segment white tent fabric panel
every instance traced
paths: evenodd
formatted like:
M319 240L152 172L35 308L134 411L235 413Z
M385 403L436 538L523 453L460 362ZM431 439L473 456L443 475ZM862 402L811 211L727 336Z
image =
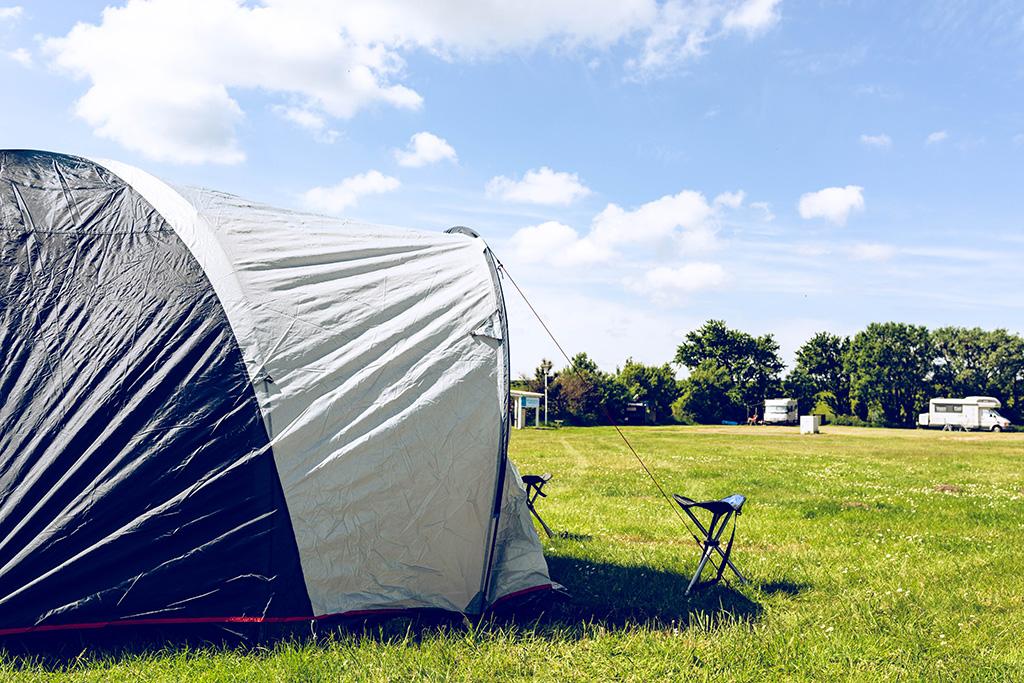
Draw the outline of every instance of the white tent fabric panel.
M206 270L239 342L261 406L296 537L306 585L315 615L424 606L467 612L478 602L494 531L491 522L503 436L507 380L497 292L483 241L471 237L371 226L255 205L230 195L203 190L175 190L137 169L112 162L101 162L136 188L166 218ZM530 521L519 476L510 468L505 484L490 598L550 583L537 537Z
M186 194L226 248L249 302L256 338L240 342L258 348L257 392L270 425L271 441L293 523L311 601L316 614L394 607L436 607L464 611L481 588L494 494L501 416L497 388L500 359L496 348L472 335L498 308L480 239L408 231L394 232L237 204L237 198L200 191Z
M531 514L527 505L527 493L515 465L509 459L504 486L502 511L499 520L494 573L491 589L491 601L522 591L543 587L561 587L552 583L549 577L547 564L542 552Z

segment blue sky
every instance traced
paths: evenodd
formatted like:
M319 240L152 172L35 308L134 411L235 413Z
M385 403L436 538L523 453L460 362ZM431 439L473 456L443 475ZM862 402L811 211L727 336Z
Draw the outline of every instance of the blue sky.
M683 333L712 316L754 333L775 332L789 361L796 346L818 329L848 334L875 320L1024 328L1024 1L912 3L773 0L480 1L337 3L315 0L243 2L232 0L138 0L130 3L58 2L0 4L0 71L6 106L0 109L0 147L47 149L126 160L175 183L211 186L269 203L433 230L464 223L483 233L571 350L587 350L608 370L632 356L651 363L668 361ZM513 370L526 371L555 351L511 295Z

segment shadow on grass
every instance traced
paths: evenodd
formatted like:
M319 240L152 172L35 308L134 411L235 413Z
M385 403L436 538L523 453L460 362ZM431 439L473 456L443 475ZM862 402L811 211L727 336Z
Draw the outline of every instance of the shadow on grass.
M810 587L806 584L792 582L783 580L784 581L777 581L760 584L758 588L763 592L770 595L778 594L782 594L790 596L794 596Z
M75 663L209 648L234 651L257 651L283 641L310 643L337 636L369 639L384 642L416 642L432 635L474 629L480 632L496 629L519 631L542 637L583 638L595 625L609 629L626 629L640 625L685 628L698 620L705 628L759 619L763 607L725 582L685 594L690 577L676 572L564 557L548 557L552 579L567 587L571 598L548 591L533 594L529 599L510 601L475 625L460 615L434 610L421 610L390 618L379 617L294 624L290 626L249 624L177 627L111 628L62 634L41 634L16 640L0 639L0 650L15 667L33 665L57 670ZM799 584L781 581L758 586L762 592L795 595L806 587Z
M640 624L685 627L698 618L705 624L716 625L722 622L753 621L763 612L761 606L736 590L727 582L705 587L688 596L685 592L691 576L642 566L628 566L568 557L548 557L552 579L566 586L572 597L552 600L550 594L539 594L533 601L508 610L498 610L495 624L530 624L535 627L576 627L598 625L608 628L622 628Z

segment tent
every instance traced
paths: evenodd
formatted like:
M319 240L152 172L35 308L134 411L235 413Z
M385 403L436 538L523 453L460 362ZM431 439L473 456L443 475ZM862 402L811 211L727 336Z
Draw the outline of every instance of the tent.
M205 189L174 188L132 166L45 152L0 151L0 635L124 624L270 623L423 608L478 615L506 597L553 587L517 471L508 459L509 389L507 330L501 288L493 258L483 240L465 227L439 233L378 226L273 208Z

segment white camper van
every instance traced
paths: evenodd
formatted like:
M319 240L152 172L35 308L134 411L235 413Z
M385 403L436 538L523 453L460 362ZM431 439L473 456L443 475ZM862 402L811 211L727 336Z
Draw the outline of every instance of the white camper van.
M961 399L947 398L935 398L930 401L929 412L919 415L919 427L940 427L945 430L983 430L997 432L1007 429L1010 425L1009 421L998 413L1001 403L997 398L973 396Z
M797 424L799 419L798 412L798 404L797 400L789 398L765 399L763 422L766 424Z

